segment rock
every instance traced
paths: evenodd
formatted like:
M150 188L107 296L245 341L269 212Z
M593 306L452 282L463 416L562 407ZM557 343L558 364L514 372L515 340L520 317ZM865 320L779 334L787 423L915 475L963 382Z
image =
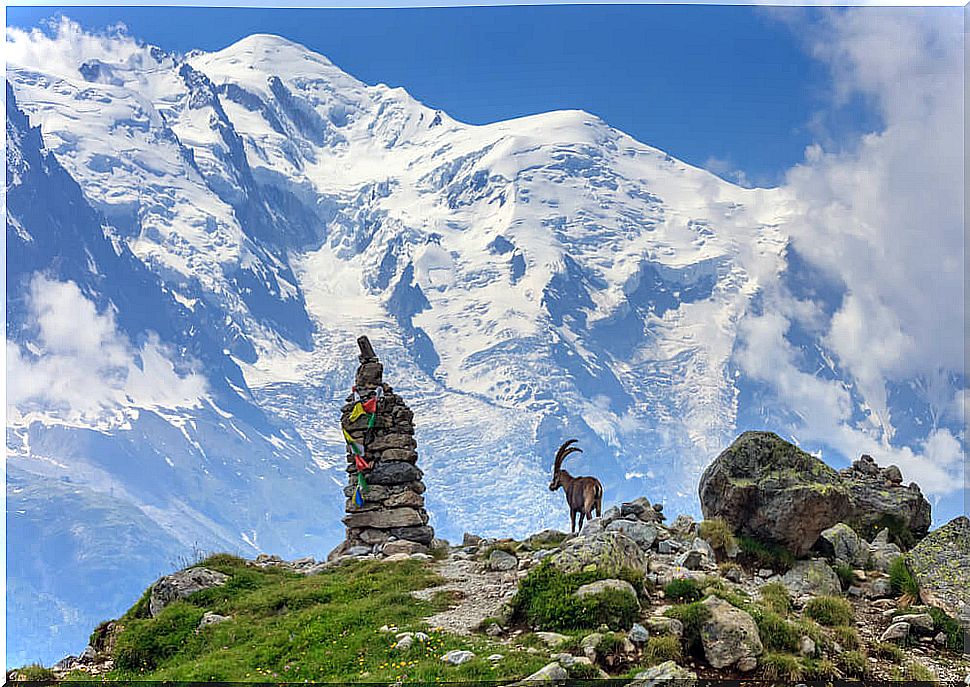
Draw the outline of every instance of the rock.
M713 568L716 564L716 558L713 550L709 544L703 539L699 537L695 537L691 544L690 549L681 554L675 559L674 564L685 567L690 570L699 570Z
M230 620L231 616L225 616L207 611L200 620L197 630L200 630L208 626L221 623Z
M663 616L654 616L646 619L645 623L650 632L657 635L670 635L678 637L682 637L683 633L683 626L682 622L676 619Z
M639 645L645 644L649 638L649 631L642 625L638 623L634 623L629 632L628 635L629 640L634 644Z
M470 547L479 546L482 541L482 537L467 532L463 534L462 545L464 547Z
M404 552L400 552L387 556L383 559L384 562L391 563L401 562L410 559L410 555Z
M945 632L939 632L933 639L934 643L939 646L944 646L947 644L948 638ZM970 677L970 674L967 675Z
M854 598L860 598L864 595L864 590L860 587L856 585L851 585L846 591L847 595Z
M522 682L526 683L531 682L553 682L566 680L568 677L568 672L558 663L554 662L548 664L539 670L525 678Z
M549 647L555 647L569 639L568 636L553 632L548 632L541 631L533 633L537 638Z
M755 657L764 652L756 624L749 614L716 597L709 597L701 603L710 613L710 617L702 624L700 634L705 656L709 664L715 668L723 668L737 664L741 659Z
M418 542L426 545L430 545L434 538L434 531L430 526L424 525L423 526L403 527L392 528L388 533L391 536Z
M495 662L500 661L505 657L501 654L492 654L487 657L486 660L490 662Z
M916 613L897 616L894 620L897 622L906 622L913 628L927 632L932 632L935 628L935 624L933 618L927 613Z
M657 538L657 531L656 526L639 520L617 519L605 526L607 531L616 531L625 535L631 539L642 549L649 549Z
M915 489L886 481L877 466L875 475L870 471L875 462L869 461L857 461L843 480L850 492L850 513L842 520L868 538L891 523L905 533L903 536L917 540L926 535L931 523L931 506L914 482ZM869 467L858 471L855 466L864 463Z
M673 537L683 542L689 542L699 535L699 525L690 515L682 514L676 517L669 527L669 531Z
M52 665L52 669L58 671L69 671L77 665L78 661L76 657L72 655L70 655L61 659Z
M869 559L869 546L853 529L844 523L840 522L820 532L817 547L822 554L833 559L838 562L855 567L865 567Z
M813 657L815 654L817 649L816 644L812 638L804 634L799 640L799 654L805 657Z
M202 567L194 567L162 577L153 584L150 592L149 609L152 617L157 616L163 608L172 602L186 597L198 591L224 585L229 580L228 576L217 571Z
M124 626L117 620L104 621L96 627L91 637L91 645L96 653L109 656L113 655L117 640L120 635L124 630Z
M903 554L901 550L896 544L889 541L889 530L883 527L869 545L869 564L872 569L887 573L894 559Z
M798 560L789 571L782 576L781 581L793 596L810 595L814 596L823 595L840 595L842 590L840 580L834 570L822 559Z
M745 432L714 460L702 474L699 484L699 492L703 514L706 519L723 518L734 531L762 540L777 542L799 556L807 553L823 530L840 521L850 512L850 493L838 473L820 460L769 432Z
M722 574L725 579L735 583L740 583L743 578L743 570L738 566L733 566L725 569Z
M757 659L753 656L743 656L737 661L736 668L741 672L749 672L753 670L757 667Z
M561 549L548 558L553 565L564 572L577 572L587 569L594 569L606 574L617 574L625 567L641 570L646 569L646 556L632 539L618 532L604 532L591 536L578 536L565 543Z
M413 647L414 641L413 636L409 634L399 638L394 648L400 652L408 652Z
M501 636L504 631L502 627L497 623L493 622L488 625L485 631L486 635L493 637Z
M671 539L659 541L657 546L658 552L662 554L675 554L683 548L681 544L675 540Z
M766 568L758 569L756 574L758 578L766 579L771 577L774 575L774 571Z
M872 581L869 586L869 596L875 599L879 599L888 597L892 595L892 588L889 580L885 578L879 578Z
M637 594L635 588L627 581L616 579L604 579L580 586L574 594L578 598L583 598L600 594L608 590L623 592L630 594L637 601ZM637 604L639 607L639 600Z
M693 687L697 682L697 675L686 668L680 666L672 660L668 660L637 674L631 682L627 683L626 687L659 687L663 685L675 685L679 687Z
M880 642L898 641L906 639L909 635L910 631L910 625L905 622L894 622L884 631L880 637Z
M382 553L388 556L401 553L408 555L416 553L427 553L428 547L417 542L397 539L388 542L383 546Z
M451 650L442 656L442 661L456 666L461 665L473 659L475 655L473 652L465 650Z
M882 476L890 483L898 485L902 483L903 479L900 469L894 465L890 465L883 471Z
M593 664L586 656L576 656L566 653L557 653L551 655L551 658L567 669L576 665L587 665L592 666Z
M580 643L581 648L585 656L592 662L596 663L597 649L604 636L603 633L596 632L585 636Z
M518 565L518 559L512 554L500 549L493 549L490 554L488 560L488 569L495 571L507 571L516 569Z
M964 629L970 629L970 518L961 515L929 534L905 555L906 564L918 585L921 599L924 603L939 608L959 622Z

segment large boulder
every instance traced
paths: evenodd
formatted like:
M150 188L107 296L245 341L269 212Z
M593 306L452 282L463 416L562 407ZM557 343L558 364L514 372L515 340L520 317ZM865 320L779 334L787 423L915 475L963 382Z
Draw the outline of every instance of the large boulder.
M740 664L753 667L751 660L764 652L757 626L749 614L716 597L709 597L701 603L710 613L708 619L702 624L700 634L706 660L713 668L723 668Z
M646 556L633 540L621 533L607 531L588 536L579 536L567 541L559 551L549 557L551 564L565 572L577 572L585 570L594 570L613 575L617 574L624 568L631 568L645 571L647 562Z
M751 431L742 434L707 467L698 484L704 518L722 517L736 532L780 544L798 556L804 556L824 531L842 521L867 539L888 526L899 539L913 541L925 535L929 525L930 506L915 483L904 487L896 481L895 471L881 469L868 455L840 473L818 459L772 433Z
M818 548L822 553L838 562L857 568L865 568L869 561L870 553L868 543L863 539L849 526L840 522L822 531L818 541Z
M966 516L960 516L929 534L905 555L905 560L919 587L920 597L924 603L940 608L959 622L965 628L970 628L970 519Z
M223 585L228 581L229 577L223 573L203 567L193 567L161 578L155 582L151 589L149 601L149 610L152 617L156 616L168 605L173 602L184 598L196 592Z

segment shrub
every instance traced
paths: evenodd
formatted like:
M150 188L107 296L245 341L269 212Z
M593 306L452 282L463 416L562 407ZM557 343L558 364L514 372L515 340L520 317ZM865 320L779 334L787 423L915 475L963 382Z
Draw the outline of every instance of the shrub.
M775 680L798 681L804 677L805 672L804 666L797 656L791 654L775 652L769 652L762 655L761 662L765 675L768 679Z
M714 519L705 520L700 523L700 536L709 543L716 553L724 553L730 550L737 548L737 541L731 528L724 519L719 517Z
M33 681L41 681L54 680L55 676L52 670L36 663L34 663L22 667L17 670L22 680Z
M793 605L791 597L787 588L781 582L772 582L762 586L759 590L762 600L767 608L782 616L786 616L791 610Z
M889 572L890 585L895 594L910 597L910 601L918 600L919 596L919 587L905 563L904 556L897 556L890 565Z
M758 567L786 571L794 564L794 555L782 546L771 543L763 543L749 536L742 535L737 538L741 561Z
M751 614L757 626L761 640L766 650L783 651L798 651L801 634L798 628L773 611L765 609L753 609Z
M629 627L636 620L639 610L637 598L628 592L619 590L607 590L603 593L579 599L572 595L580 586L606 577L600 572L564 573L545 561L531 571L521 583L518 591L512 601L512 622L527 622L530 626L548 629L571 629L594 628L602 624L618 627ZM635 572L626 572L627 581L639 578Z
M941 609L934 607L929 607L927 611L934 621L934 626L936 630L945 633L947 637L946 646L950 649L956 651L963 651L965 644L965 632L961 626Z
M685 578L672 580L664 588L664 594L665 598L676 603L688 603L700 600L703 597L701 585L694 579Z
M847 677L852 677L863 678L867 676L869 671L869 664L865 655L861 652L856 650L842 652L835 657L836 662L838 666Z
M663 636L650 636L643 650L643 657L646 663L650 666L658 664L668 660L680 661L682 658L682 649L680 641L676 636L670 635Z
M874 653L878 656L889 660L897 664L902 663L906 655L903 649L896 645L890 642L878 642L873 648Z
M672 606L665 611L664 615L680 621L683 626L683 640L688 653L697 656L701 656L703 651L701 640L701 627L710 617L710 610L699 601L691 603Z
M811 598L804 606L805 615L823 625L830 626L845 625L852 622L854 618L852 607L848 601L839 597L829 596L820 596Z
M115 662L117 667L123 670L152 670L169 657L180 651L186 642L192 638L203 614L202 610L183 602L175 602L164 608L156 618L131 620L118 638L115 651Z

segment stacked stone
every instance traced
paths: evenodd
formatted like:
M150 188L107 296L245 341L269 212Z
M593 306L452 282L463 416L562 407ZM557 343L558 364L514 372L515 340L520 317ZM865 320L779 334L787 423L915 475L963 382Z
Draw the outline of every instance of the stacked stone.
M363 471L368 487L363 493L363 505L357 505L354 497L358 478L354 455L348 445L347 459L348 485L344 490L346 515L343 519L346 529L346 541L339 547L344 553L368 551L377 554L410 553L427 552L434 538L434 531L428 524L428 515L424 507L422 472L416 465L417 455L412 412L391 386L383 382L383 368L366 336L358 339L360 365L355 378L357 393L365 400L380 386L383 390L383 398L378 401L374 426L368 430L369 415L365 414L351 422L350 416L355 404L354 395L350 395L342 409L341 425L355 441L365 448L364 460L373 467Z

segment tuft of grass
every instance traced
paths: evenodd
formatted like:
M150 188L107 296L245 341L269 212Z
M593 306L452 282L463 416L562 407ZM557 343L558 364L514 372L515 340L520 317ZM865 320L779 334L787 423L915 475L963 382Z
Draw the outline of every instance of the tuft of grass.
M905 651L895 644L888 642L879 642L873 646L873 653L879 657L887 659L897 664L901 664L904 660L906 655Z
M762 643L766 650L780 652L796 652L799 647L799 643L802 633L796 625L788 621L780 615L770 610L760 607L756 607L751 610L751 615L757 626Z
M701 641L701 629L703 625L710 617L710 610L699 601L672 606L665 611L664 615L680 621L683 626L683 641L688 654L699 657L703 655L703 647Z
M845 649L853 650L857 649L861 646L861 642L859 634L855 627L845 625L835 626L830 628L829 633L831 639Z
M933 670L914 661L911 661L904 666L904 676L906 680L918 682L925 682L936 683L939 679Z
M700 600L703 596L702 587L698 581L688 578L671 580L664 588L664 597L669 600L675 603L689 603Z
M767 652L760 658L765 677L771 680L783 680L795 682L804 678L806 671L802 661L796 656L791 654L778 652Z
M595 666L582 663L574 663L566 669L570 680L599 680L600 676L599 669Z
M833 680L843 676L835 662L826 658L821 659L803 659L807 678L817 680Z
M50 681L56 679L52 670L37 663L33 663L17 669L21 680L32 681Z
M730 550L738 548L737 541L729 524L722 518L717 517L700 522L700 536L710 544L710 545L719 556Z
M843 591L847 590L851 586L855 583L855 575L852 567L844 563L835 563L832 567L840 581Z
M772 611L785 618L794 606L788 589L781 582L772 582L761 586L759 590L763 603Z
M595 628L602 624L620 628L629 628L639 615L638 599L631 593L618 590L608 590L601 594L580 599L572 595L582 585L604 578L604 574L597 571L573 573L564 573L545 561L523 579L512 602L512 622L547 629L572 629ZM629 579L638 580L642 585L642 573L629 571L624 574Z
M140 619L132 620L118 639L114 657L116 666L123 671L151 671L176 654L197 653L200 644L193 635L205 611L184 602L175 602L165 607L158 616L150 620Z
M831 596L819 596L811 598L804 606L805 615L823 625L830 626L846 625L854 621L854 616L851 604L843 598Z
M650 636L643 650L643 659L647 667L659 664L670 659L679 662L682 660L682 649L680 639L671 635L664 636Z
M864 678L868 676L869 672L869 664L865 654L857 650L852 650L838 654L835 658L836 664L846 677Z
M912 574L906 565L905 560L903 556L898 556L891 562L889 570L889 578L892 591L897 595L907 597L909 603L919 600L919 588L917 583Z
M769 568L780 571L786 571L794 565L795 558L792 552L777 544L761 542L754 538L746 535L740 535L737 540L740 551L739 557L743 563L760 568Z
M941 609L934 607L929 607L927 611L934 621L934 626L937 632L941 631L945 633L947 638L946 647L951 650L961 652L964 650L966 639L964 630L959 623L947 614Z

